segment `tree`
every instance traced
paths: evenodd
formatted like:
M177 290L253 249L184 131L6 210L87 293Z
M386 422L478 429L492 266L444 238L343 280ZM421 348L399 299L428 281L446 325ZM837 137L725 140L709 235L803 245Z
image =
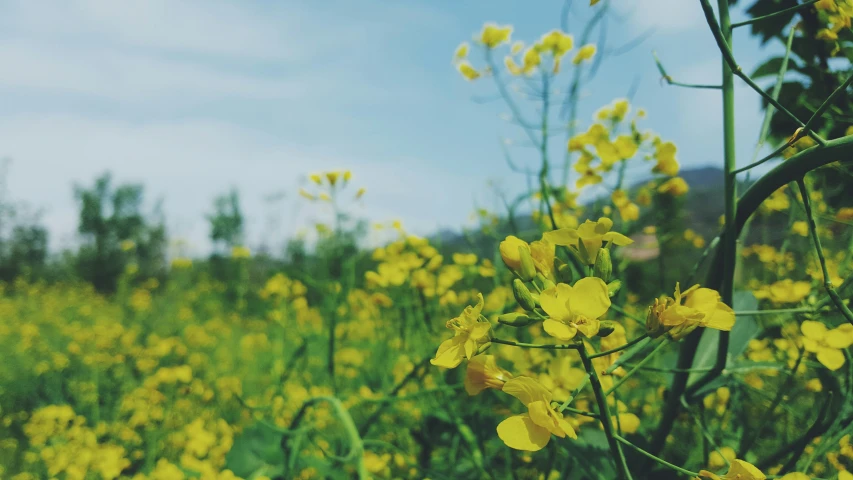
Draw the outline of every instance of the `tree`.
M211 226L210 237L213 242L215 247L223 246L227 248L231 248L242 244L243 240L243 218L240 207L239 194L236 189L232 189L228 193L217 196L214 200L214 213L207 216Z
M78 231L84 238L84 244L78 253L77 268L80 276L94 285L100 292L114 292L119 277L135 254L140 274L146 277L160 275L166 266L164 256L166 233L161 213L157 221L149 222L142 213L143 187L137 184L126 184L113 187L110 174L106 173L97 178L92 188L75 187L75 195L80 207Z

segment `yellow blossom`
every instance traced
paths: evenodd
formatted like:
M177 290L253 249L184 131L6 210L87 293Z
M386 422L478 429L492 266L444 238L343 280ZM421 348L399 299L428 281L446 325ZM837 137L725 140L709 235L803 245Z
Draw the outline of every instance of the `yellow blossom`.
M801 329L803 336L803 345L806 351L816 354L817 360L827 368L834 371L842 367L846 361L842 351L853 344L853 325L847 324L837 328L830 330L821 322L807 320L802 322Z
M677 282L673 298L667 297L656 299L654 304L650 307L647 317L647 328L652 335L658 334L668 329L669 336L675 340L679 340L698 327L712 328L729 332L735 324L735 315L733 309L721 301L720 294L715 290L694 285L682 293Z
M467 306L459 316L447 322L446 327L455 331L454 337L441 343L437 351L435 358L430 360L431 364L446 368L454 368L460 364L463 358L471 359L477 352L480 347L489 341L489 333L491 325L487 320L480 318L484 303L483 294L478 294L478 304L474 306Z
M521 376L507 381L503 387L503 391L515 397L527 406L528 412L523 414L510 417L501 422L497 428L498 435L509 448L527 451L538 451L545 447L550 440L552 434L562 438L568 437L574 439L578 438L572 426L563 418L562 414L551 407L552 393L532 378Z
M596 51L596 45L592 44L588 44L581 47L578 51L573 59L573 64L579 64L585 60L590 60L595 55Z
M505 370L497 366L496 360L493 355L477 355L468 362L464 384L467 393L472 396L478 394L488 388L501 390L506 382L513 378L512 374Z
M673 177L661 184L658 188L658 192L668 194L674 196L681 196L685 194L689 191L689 187L683 178L679 177Z
M543 329L550 335L562 341L567 341L573 339L579 331L587 337L592 337L598 333L600 325L599 318L605 314L611 305L606 284L598 277L586 277L576 282L574 286L563 283L559 283L553 287L547 289L540 294L540 301L542 308L550 318L543 322Z
M509 41L513 29L511 25L500 26L494 23L487 23L484 26L479 37L479 41L488 48L491 49Z
M614 222L604 216L595 222L587 220L576 229L564 228L545 233L542 237L556 245L573 247L577 250L582 260L588 265L594 264L598 252L605 242L611 242L616 245L623 246L633 243L631 239L617 232L610 231Z
M724 475L722 477L702 469L698 476L713 480L766 480L766 476L755 466L743 460L736 459L731 462L728 472Z
M469 81L472 81L480 77L480 73L467 61L461 61L457 66L458 71L462 74L465 79Z

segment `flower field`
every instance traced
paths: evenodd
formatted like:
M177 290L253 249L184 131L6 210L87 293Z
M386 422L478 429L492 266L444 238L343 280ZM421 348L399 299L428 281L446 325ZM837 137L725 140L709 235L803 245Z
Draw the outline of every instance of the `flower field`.
M554 110L579 100L573 93L554 99L553 84L582 85L606 49L587 34L551 30L534 39L516 39L513 26L488 23L452 54L452 65L473 89L489 82L534 153L534 167L517 165L510 152L505 159L529 187L517 198L500 197L505 210L477 210L475 227L454 238L413 235L399 222L373 225L388 239L371 246L350 207L371 192L359 187L359 169L316 172L309 177L299 201L325 208L327 219L314 225L317 242L295 247L284 260L248 248L233 231L236 195L218 200L210 237L224 249L209 258L172 257L162 268L152 268L154 229L143 235L92 207L109 183L80 194L81 232L94 238L78 264L93 277L23 272L0 285L0 478L14 480L351 479L554 479L851 480L853 473L853 275L853 123L848 116L853 7L848 0L797 2L759 1L752 17L739 24L730 20L728 2L694 4L704 15L721 57L721 85L691 85L674 80L656 58L665 87L719 89L724 124L718 186L703 192L689 181L675 143L654 132L648 112L623 97L604 105L590 118L572 118L553 134ZM787 45L784 55L765 76L816 75L832 87L821 98L807 81L796 99L788 90L761 89L739 65L730 47L733 28L777 22L781 14L790 21L767 35ZM735 162L734 82L743 83L768 106L755 160ZM812 48L845 62L846 70L807 71ZM606 14L610 1L592 1L590 7ZM551 143L564 155L554 159Z

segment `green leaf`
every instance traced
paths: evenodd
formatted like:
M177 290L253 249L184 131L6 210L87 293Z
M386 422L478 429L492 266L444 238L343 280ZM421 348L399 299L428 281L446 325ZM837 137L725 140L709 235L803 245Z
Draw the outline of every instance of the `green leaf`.
M751 75L751 78L755 79L768 76L777 76L784 60L783 57L774 57L769 59L755 69ZM789 58L789 63L788 70L798 70L802 68L794 59Z
M284 459L281 449L282 433L273 430L261 424L256 424L244 430L242 434L236 438L232 447L226 457L226 467L239 477L248 478L260 470L271 471L283 471Z

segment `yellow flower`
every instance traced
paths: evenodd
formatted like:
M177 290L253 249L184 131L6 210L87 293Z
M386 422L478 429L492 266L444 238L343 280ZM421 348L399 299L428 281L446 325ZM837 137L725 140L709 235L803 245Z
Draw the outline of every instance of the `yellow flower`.
M674 177L661 184L658 188L658 192L672 195L677 197L685 194L689 191L689 187L683 178L679 177Z
M604 217L595 222L587 220L576 229L564 228L545 233L542 237L555 245L575 247L578 251L582 260L589 265L594 264L597 255L604 242L611 242L622 247L634 243L631 239L617 232L610 231L613 225L612 220Z
M719 451L713 450L709 456L709 468L717 470L724 467L736 459L736 453L733 448L726 446L722 446Z
M553 278L553 274L555 255L555 245L547 240L543 239L541 240L532 242L529 246L534 265L537 271L547 278Z
M302 188L300 188L298 194L299 192L299 195L309 200L313 201L317 199L314 195Z
M318 174L311 174L310 177L311 180L318 185L321 185L322 183L322 177Z
M499 26L494 23L488 23L484 25L479 38L479 41L488 48L491 49L510 41L510 37L513 29L511 25Z
M540 301L542 308L551 317L543 322L543 328L550 335L562 341L567 341L573 339L579 331L587 337L592 337L598 333L600 325L599 318L605 314L611 305L606 285L599 277L586 277L576 282L574 287L564 283L560 283L540 293Z
M803 345L806 351L816 354L817 360L827 368L834 371L842 367L846 361L842 350L850 347L853 343L853 325L846 324L840 327L830 330L821 322L807 320L802 322L801 329L804 336Z
M581 47L573 59L573 63L577 65L578 64L585 60L589 60L595 55L596 51L596 45L592 44L588 44Z
M800 281L795 282L789 278L776 282L767 287L754 292L755 298L764 299L768 299L772 302L777 304L786 303L798 303L805 299L811 291L811 286L810 282Z
M325 174L331 186L335 186L336 183L340 174L339 172L328 172Z
M472 396L480 393L485 389L489 388L501 390L506 382L513 378L512 374L505 370L497 366L494 355L479 355L471 359L468 363L464 385L467 393Z
M766 476L755 466L743 460L736 459L731 462L730 468L727 473L721 477L708 471L702 470L699 472L699 476L714 480L766 480Z
M457 69L468 81L472 81L480 77L480 73L466 61L463 61L458 64Z
M366 193L366 189L363 187L362 187L358 189L355 195L355 199L359 199L360 198Z
M809 231L807 223L804 221L797 221L792 224L792 233L802 236L808 236Z
M231 251L231 257L237 259L250 258L251 254L250 250L244 246L234 246Z
M512 270L517 270L521 268L521 253L519 249L530 251L530 247L527 242L524 241L515 236L510 235L503 241L499 245L500 254L506 266Z
M523 56L522 60L523 64L522 68L522 72L526 74L530 73L537 67L541 64L541 57L538 50L534 47L530 47Z
M464 266L471 266L476 264L478 260L476 254L471 253L471 254L454 253L452 256L453 262L456 264Z
M455 331L455 336L441 343L437 351L435 358L430 360L431 364L446 368L454 368L460 364L463 358L471 359L483 344L488 343L491 324L485 319L480 319L484 303L483 294L478 294L478 304L474 306L467 306L459 317L454 318L446 323L446 327Z
M735 323L735 315L733 310L721 300L720 294L715 290L694 285L682 293L677 282L673 298L667 297L656 299L647 316L647 328L653 335L662 333L668 329L669 336L674 340L679 340L698 327L712 328L725 331L730 331Z
M507 381L503 387L503 391L515 397L527 406L528 413L513 416L506 419L499 424L497 430L498 435L509 448L527 451L537 451L545 447L550 440L552 434L562 438L569 437L576 440L577 436L571 425L564 419L562 414L551 407L552 393L532 378L522 376Z
M658 163L651 169L655 173L661 173L670 176L676 176L679 170L679 165L675 157L676 149L677 151L675 144L671 142L657 142L655 146L656 150L654 156Z
M469 50L469 46L467 42L462 42L457 48L454 54L454 61L460 61L466 59L468 55Z
M570 35L558 30L553 30L545 34L544 34L536 46L538 51L545 52L550 52L555 59L560 58L573 48L573 37Z

